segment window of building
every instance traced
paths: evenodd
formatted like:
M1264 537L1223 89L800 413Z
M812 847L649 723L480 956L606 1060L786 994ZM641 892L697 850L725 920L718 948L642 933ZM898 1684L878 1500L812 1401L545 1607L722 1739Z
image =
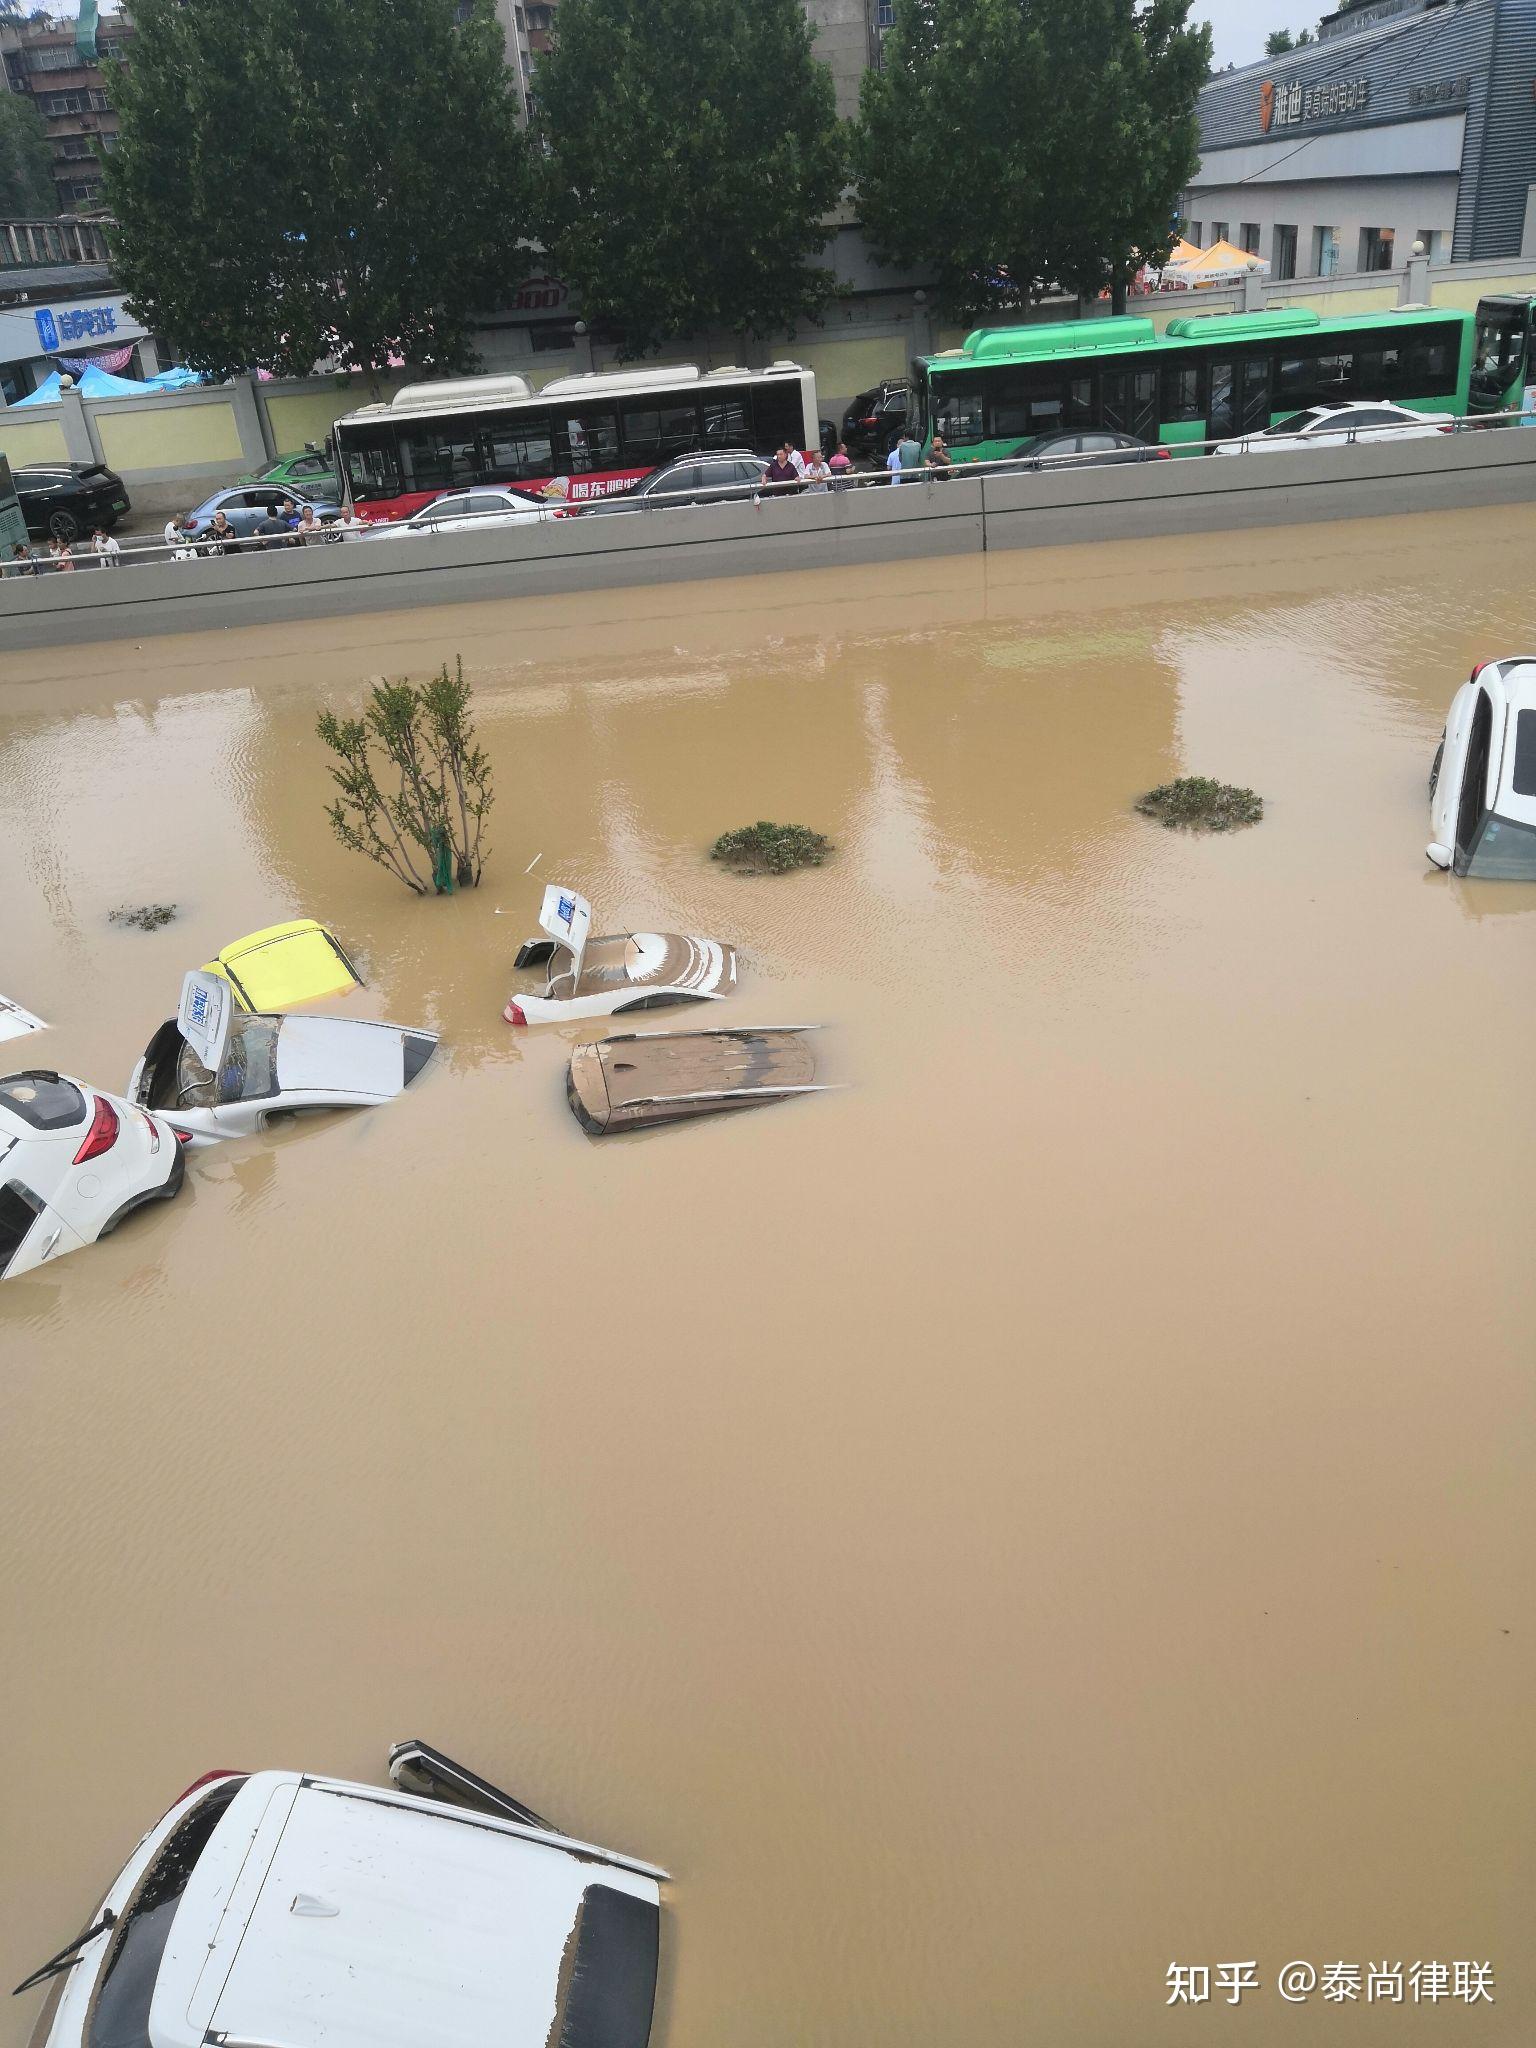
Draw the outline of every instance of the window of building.
M1293 279L1296 275L1298 229L1295 225L1276 224L1273 230L1272 276L1277 280Z
M1213 221L1211 225L1211 237L1213 245L1226 240L1228 236L1228 223L1224 221Z
M1394 232L1391 228L1373 228L1361 230L1358 268L1362 272L1390 270L1393 262Z
M876 24L879 29L886 30L894 25L895 13L894 0L876 0Z
M1256 223L1243 223L1240 228L1240 246L1244 252L1257 256L1259 252L1260 236L1260 226Z
M1191 220L1187 224L1184 232L1188 240L1196 247L1201 246L1203 229L1203 223L1198 220Z
M1313 234L1313 273L1320 277L1329 277L1337 274L1339 267L1339 251L1336 229L1330 225L1315 227Z
M31 388L27 373L27 365L23 362L0 363L0 392L7 405L15 404L20 398L29 395Z
M530 333L532 352L537 353L571 350L575 344L575 321L541 323L531 328Z

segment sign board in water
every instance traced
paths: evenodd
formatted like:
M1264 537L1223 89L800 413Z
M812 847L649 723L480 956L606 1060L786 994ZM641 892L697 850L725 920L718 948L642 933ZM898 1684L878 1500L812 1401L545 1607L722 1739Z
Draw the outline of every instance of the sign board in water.
M9 561L15 545L27 543L27 533L24 516L20 508L8 459L0 453L0 560Z

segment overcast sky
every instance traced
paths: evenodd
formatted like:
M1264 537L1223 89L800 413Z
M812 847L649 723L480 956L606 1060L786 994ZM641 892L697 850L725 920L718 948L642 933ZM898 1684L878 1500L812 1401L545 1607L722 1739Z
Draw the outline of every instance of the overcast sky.
M1320 13L1334 11L1332 6L1318 6L1318 0L1273 0L1193 0L1191 20L1208 20L1213 28L1214 62L1223 69L1229 62L1241 66L1262 58L1265 39L1274 29L1289 29L1293 35L1305 27L1315 32Z

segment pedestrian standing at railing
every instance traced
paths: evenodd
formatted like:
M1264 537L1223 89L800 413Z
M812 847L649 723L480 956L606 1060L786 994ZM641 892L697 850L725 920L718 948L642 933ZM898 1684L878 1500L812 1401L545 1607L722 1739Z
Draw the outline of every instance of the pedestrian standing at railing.
M790 443L781 444L773 459L768 464L763 477L763 488L778 495L800 490L801 486L800 475L790 458L791 452Z
M902 474L900 481L917 481L921 459L921 447L909 429L904 428L898 440L896 447Z
M238 551L237 546L238 537L222 508L217 510L205 538L205 549L209 555L219 557Z
M93 534L92 546L99 568L115 568L119 566L120 546L116 539L99 526Z
M314 508L307 504L300 511L296 532L299 543L305 545L322 541L327 537L316 517Z
M59 537L50 544L50 551L55 572L75 571L76 562L69 542Z
M935 432L930 445L928 460L929 471L938 480L948 480L953 466L953 462L942 435Z
M804 480L807 492L811 494L826 494L830 488L831 469L818 448L810 453L805 463Z
M10 575L37 576L40 572L39 564L29 547L23 543L17 543L13 546L11 562L6 565L6 573Z
M839 441L828 465L832 479L831 488L835 491L845 490L851 487L848 480L852 465L845 442Z
M184 544L183 522L173 515L166 523L163 529L164 544L168 549L179 550Z
M288 523L282 515L279 505L274 501L268 505L266 515L256 526L255 531L260 538L259 544L263 551L290 545L292 537Z

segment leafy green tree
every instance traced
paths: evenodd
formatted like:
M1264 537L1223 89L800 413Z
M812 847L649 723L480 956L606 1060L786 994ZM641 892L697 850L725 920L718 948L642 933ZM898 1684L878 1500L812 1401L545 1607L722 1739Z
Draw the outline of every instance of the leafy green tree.
M654 351L671 339L717 324L762 335L816 311L832 290L832 273L811 262L828 240L824 222L842 191L845 158L830 71L813 56L813 37L799 0L561 0L555 49L540 61L534 81L540 231L554 268L577 287L586 316L613 329L630 356Z
M0 217L53 219L60 210L51 173L52 155L43 121L37 109L26 96L0 90Z
M853 149L860 219L880 258L920 267L934 279L943 309L965 318L1015 310L1055 284L1092 296L1107 287L1120 297L1139 260L1156 260L1171 244L1177 198L1199 161L1194 103L1209 70L1210 31L1187 26L1188 0L898 0L882 72L865 75Z
M471 364L470 314L495 299L518 236L527 175L500 34L487 0L477 0L461 23L453 0L135 0L132 65L117 70L110 88L122 119L118 148L105 159L105 197L117 223L111 239L115 267L138 319L175 340L189 364L221 376L256 365L303 375L322 357L373 372L393 353L414 364L454 368Z
M1270 33L1266 39L1264 47L1264 56L1273 57L1288 53L1296 46L1289 30L1282 29Z
M334 757L328 769L339 795L326 811L339 842L380 864L418 895L474 886L481 880L483 825L494 800L491 764L476 739L473 714L460 660L451 676L445 664L436 677L419 688L405 680L375 684L362 719L345 719L324 711L317 721L317 734Z

